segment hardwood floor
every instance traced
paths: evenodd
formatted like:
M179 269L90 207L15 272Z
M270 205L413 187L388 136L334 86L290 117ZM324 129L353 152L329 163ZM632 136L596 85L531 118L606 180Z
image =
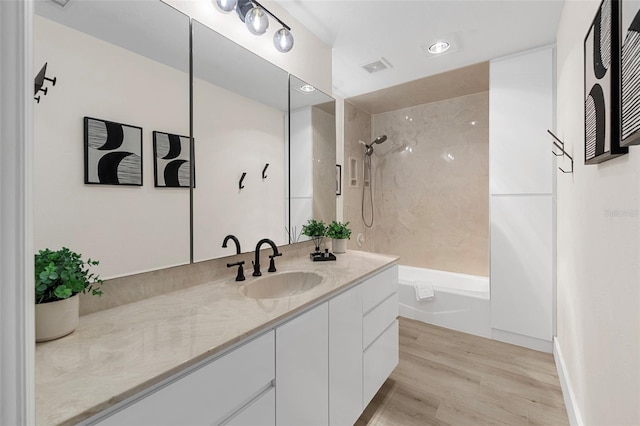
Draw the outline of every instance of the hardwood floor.
M418 425L569 425L568 420L554 361L552 355L423 323L400 317L400 363L357 422L355 426Z

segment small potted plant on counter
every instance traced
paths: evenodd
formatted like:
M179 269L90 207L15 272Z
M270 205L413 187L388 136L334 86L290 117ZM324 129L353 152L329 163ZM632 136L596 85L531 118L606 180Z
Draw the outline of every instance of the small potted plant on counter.
M67 335L74 331L78 324L79 318L79 293L90 293L98 296L102 295L101 286L103 282L98 275L89 272L89 267L99 265L99 261L89 259L85 262L80 255L64 247L56 252L49 249L40 250L35 256L35 298L36 342L41 342L56 339Z
M345 253L346 251L347 241L350 237L351 231L348 226L350 222L342 223L334 220L329 224L327 228L326 235L330 238L332 238L332 249L334 253Z
M302 234L309 237L314 241L315 245L315 251L316 253L320 252L320 245L324 236L325 236L327 227L323 221L318 221L313 219L309 219L306 224L302 226Z

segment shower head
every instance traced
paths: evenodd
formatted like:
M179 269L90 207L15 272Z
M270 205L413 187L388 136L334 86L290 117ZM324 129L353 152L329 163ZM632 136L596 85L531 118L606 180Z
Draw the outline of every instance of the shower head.
M365 146L365 154L366 156L370 156L372 155L374 150L373 145L376 144L380 144L386 141L387 140L387 136L385 135L381 135L371 142L371 144L367 144L362 141L358 142Z
M387 136L386 135L382 135L378 137L371 143L374 144L380 144L386 141L387 140Z

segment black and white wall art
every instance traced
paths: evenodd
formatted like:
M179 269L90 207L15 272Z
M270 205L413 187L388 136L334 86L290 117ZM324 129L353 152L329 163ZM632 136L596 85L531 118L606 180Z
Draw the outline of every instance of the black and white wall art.
M84 117L84 141L85 163L85 184L130 185L142 186L142 128L94 118Z
M190 142L189 137L155 131L153 131L154 164L155 187L190 187Z
M617 0L603 0L584 41L584 85L585 149L585 164L596 164L611 159L628 152L628 148L620 148L620 132L619 49L619 5Z
M621 107L622 111L621 122L621 146L627 146L640 144L640 0L621 0L620 4L621 10L621 40L622 44L621 51Z

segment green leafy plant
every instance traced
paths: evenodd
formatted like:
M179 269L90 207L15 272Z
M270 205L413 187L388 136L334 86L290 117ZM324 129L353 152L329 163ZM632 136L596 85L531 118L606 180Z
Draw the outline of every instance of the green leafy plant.
M350 230L348 226L350 222L343 223L333 220L328 226L326 230L326 236L327 236L333 239L349 239L352 231Z
M318 221L313 219L309 219L306 224L302 226L302 234L306 236L313 237L321 237L325 235L326 231L326 224L322 221Z
M103 282L98 275L89 272L89 267L99 265L99 261L89 259L85 262L80 255L64 247L56 252L49 249L40 250L35 256L35 303L37 304L66 299L78 293L89 293L100 296L102 295L101 286Z

